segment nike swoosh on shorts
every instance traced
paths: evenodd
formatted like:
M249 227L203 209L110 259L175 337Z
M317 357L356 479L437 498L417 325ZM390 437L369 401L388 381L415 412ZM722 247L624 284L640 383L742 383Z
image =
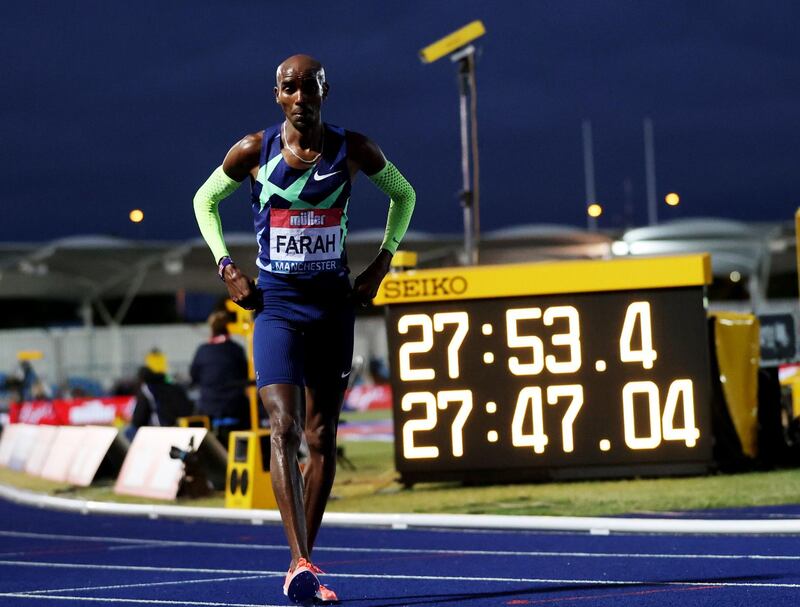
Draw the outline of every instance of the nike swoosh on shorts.
M340 172L342 172L339 170L337 171L325 174L315 173L313 175L314 180L317 181L321 181L327 178Z

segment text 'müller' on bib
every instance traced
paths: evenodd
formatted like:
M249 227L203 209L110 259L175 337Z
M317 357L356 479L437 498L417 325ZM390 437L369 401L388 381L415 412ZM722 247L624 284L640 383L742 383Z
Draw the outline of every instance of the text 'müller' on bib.
M332 270L338 270L341 266L341 226L342 208L322 209L274 209L270 210L270 264L272 272L292 274Z

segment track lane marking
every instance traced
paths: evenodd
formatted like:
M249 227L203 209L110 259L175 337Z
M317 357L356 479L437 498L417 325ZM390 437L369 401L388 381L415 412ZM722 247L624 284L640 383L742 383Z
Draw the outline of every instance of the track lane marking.
M115 546L111 546L106 549L110 551L133 550L141 549L156 548L163 547L160 541L153 542L142 544L131 544Z
M359 552L397 554L421 554L470 556L511 556L585 558L698 559L723 560L753 560L800 561L800 555L726 554L690 554L601 552L559 551L468 550L392 548L334 546L315 546L315 552ZM129 549L140 544L142 548L153 547L194 547L242 550L274 550L285 551L287 546L274 544L235 544L231 543L148 539L111 536L83 536L60 534L49 534L29 532L0 531L0 536L46 539L130 544ZM15 556L21 553L9 553L8 556ZM118 550L124 547L108 547Z
M287 571L270 571L202 568L188 567L162 567L138 565L119 565L84 563L71 563L28 561L16 561L0 560L0 566L14 566L29 567L79 569L119 570L130 571L185 573L235 574L250 575L262 575L266 576L277 575L285 577Z
M554 584L599 585L678 586L694 587L692 586L770 588L800 588L800 583L758 582L738 582L639 580L576 579L534 578L418 575L394 574L327 573L325 573L326 577L335 578L413 580L472 582L526 583ZM233 570L143 566L106 565L79 563L48 563L24 561L0 561L0 565L24 567L88 569L138 571L150 571L167 572L237 574L285 577L285 571Z
M705 586L697 586L699 587L669 588L662 588L649 590L586 595L581 595L562 597L556 597L544 599L514 599L506 602L505 605L527 605L556 603L572 601L587 601L617 599L622 597L635 596L645 596L673 592L689 592L715 589L715 587Z
M248 576L234 576L211 578L192 579L171 581L129 584L66 588L22 591L27 594L46 594L64 592L80 592L92 590L115 590L146 587L162 586L201 583L212 583L228 581L234 581L258 579L264 579L272 576L254 575Z
M256 604L228 603L197 601L180 601L164 599L153 600L151 599L136 599L116 598L94 597L78 597L63 595L34 595L23 593L0 593L0 597L32 599L47 600L74 601L87 601L113 603L146 604L165 605L176 605L206 607L286 607L286 605L269 605L262 603Z

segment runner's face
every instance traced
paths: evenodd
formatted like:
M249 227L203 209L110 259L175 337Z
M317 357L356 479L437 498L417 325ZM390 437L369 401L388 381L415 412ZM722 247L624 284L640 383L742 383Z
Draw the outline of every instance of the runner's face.
M319 69L300 69L290 66L281 71L275 91L276 101L281 107L287 119L300 131L319 123L322 102L327 93L327 85L324 81L324 73Z

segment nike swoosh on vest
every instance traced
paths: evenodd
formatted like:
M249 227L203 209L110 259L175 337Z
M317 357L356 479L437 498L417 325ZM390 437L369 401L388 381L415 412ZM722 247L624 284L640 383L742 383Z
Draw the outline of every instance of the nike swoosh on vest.
M329 173L325 174L315 173L313 175L314 180L317 181L321 181L327 178L340 172L342 171L336 171Z

